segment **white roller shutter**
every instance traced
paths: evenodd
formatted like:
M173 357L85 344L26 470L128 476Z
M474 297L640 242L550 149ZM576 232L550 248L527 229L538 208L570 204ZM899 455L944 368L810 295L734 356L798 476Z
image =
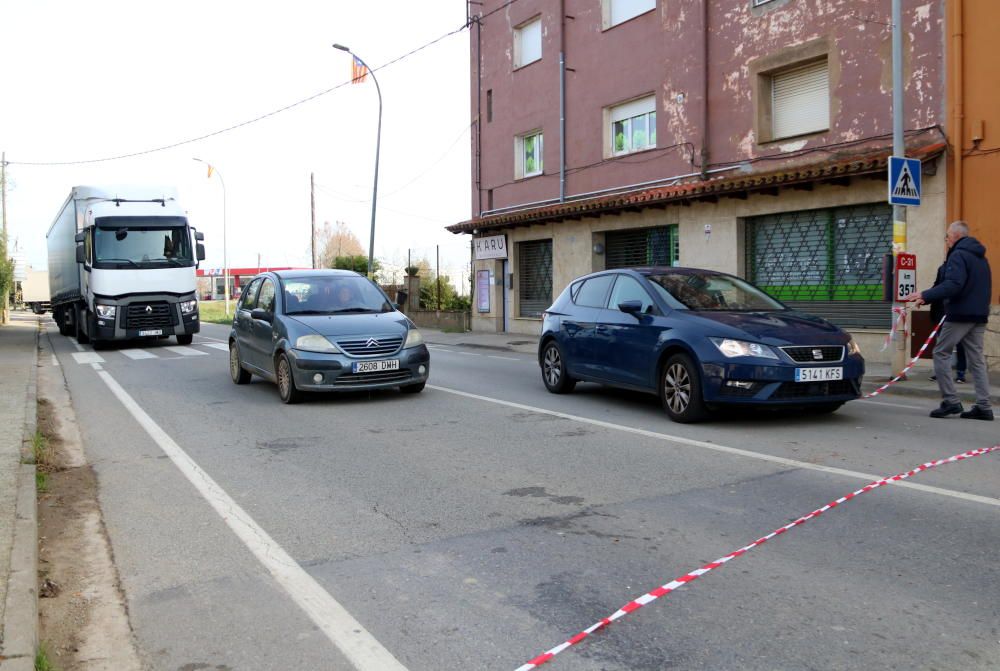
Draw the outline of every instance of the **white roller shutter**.
M772 79L772 123L773 139L788 137L829 129L829 77L827 60L774 75Z

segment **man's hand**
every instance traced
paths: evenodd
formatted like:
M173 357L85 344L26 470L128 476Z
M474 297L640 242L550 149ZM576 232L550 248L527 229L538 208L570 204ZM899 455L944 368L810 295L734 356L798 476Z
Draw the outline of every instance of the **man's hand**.
M903 302L912 302L918 307L925 304L925 302L920 292L915 292L905 296L900 300Z

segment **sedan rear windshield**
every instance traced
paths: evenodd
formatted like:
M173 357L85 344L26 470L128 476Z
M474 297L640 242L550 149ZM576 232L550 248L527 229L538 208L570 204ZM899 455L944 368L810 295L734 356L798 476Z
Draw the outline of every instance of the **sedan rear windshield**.
M329 276L327 277L308 277L283 280L285 304L285 313L291 315L323 314L327 315L388 312L394 309L380 289L367 279L359 276Z
M775 311L788 309L783 305L752 285L738 278L726 275L707 273L665 273L650 275L647 278L660 295L671 307L702 311Z

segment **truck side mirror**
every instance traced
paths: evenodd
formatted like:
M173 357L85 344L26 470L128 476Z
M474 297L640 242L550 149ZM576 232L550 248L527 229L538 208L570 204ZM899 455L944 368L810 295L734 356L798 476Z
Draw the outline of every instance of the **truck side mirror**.
M76 243L83 243L85 240L86 233L84 232L79 232L75 234L74 239Z
M83 245L78 245L75 247L76 263L85 263L86 259L85 258L85 250Z
M195 234L195 240L198 241L203 241L204 239L204 235L202 232L196 231Z
M196 260L199 261L205 260L206 257L204 245L200 243L196 243Z

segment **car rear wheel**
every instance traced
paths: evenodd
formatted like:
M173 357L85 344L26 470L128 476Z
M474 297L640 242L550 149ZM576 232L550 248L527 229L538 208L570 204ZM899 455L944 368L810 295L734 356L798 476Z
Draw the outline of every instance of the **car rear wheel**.
M251 379L251 374L243 368L237 344L232 341L229 351L229 362L231 377L233 382L238 385L247 384Z
M279 396L282 402L286 404L294 404L300 402L303 393L296 388L290 363L286 354L282 352L278 358L276 373Z
M702 394L700 378L695 364L689 355L678 353L669 358L663 368L660 381L660 398L665 411L673 421L684 423L697 422L707 417L708 413Z
M542 370L543 382L548 391L558 394L569 393L574 389L576 382L567 373L565 360L558 344L554 340L546 343L542 356Z

